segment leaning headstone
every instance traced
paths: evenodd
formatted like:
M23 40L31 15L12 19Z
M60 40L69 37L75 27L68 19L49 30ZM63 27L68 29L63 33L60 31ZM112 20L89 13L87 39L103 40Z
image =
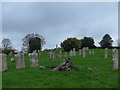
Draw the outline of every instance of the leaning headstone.
M73 64L68 57L66 60L65 60L61 63L55 68L53 68L53 71L58 71L56 70L63 71L67 71L72 69L73 68Z
M105 59L108 58L108 48L106 48L104 52L104 57Z
M18 69L25 68L24 55L23 53L20 53L15 55L16 65L16 69Z
M118 70L118 51L119 50L115 49L113 51L113 71Z
M1 64L0 71L5 71L9 68L7 68L7 64L6 55L4 54L0 54L0 58L2 59L0 63L1 63L0 66Z
M37 67L38 65L38 57L37 53L31 53L30 55L29 53L30 59L30 67Z

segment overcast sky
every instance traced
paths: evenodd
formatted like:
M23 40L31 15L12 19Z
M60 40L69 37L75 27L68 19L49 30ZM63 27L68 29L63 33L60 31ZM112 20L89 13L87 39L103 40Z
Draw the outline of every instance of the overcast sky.
M95 40L95 46L99 46L98 42L100 41L105 34L109 34L113 39L115 41L112 45L117 45L118 33L118 3L116 2L75 2L77 3L69 2L44 2L46 3L40 2L34 2L36 3L30 2L13 2L7 3L9 2L4 2L2 6L2 16L3 14L2 21L2 30L3 38L10 38L13 44L13 47L20 50L22 46L22 38L23 38L28 34L37 33L41 35L45 38L46 42L46 46L45 44L43 48L54 48L57 43L58 45L64 40L70 37L75 37L79 39L80 39L86 36L91 37Z

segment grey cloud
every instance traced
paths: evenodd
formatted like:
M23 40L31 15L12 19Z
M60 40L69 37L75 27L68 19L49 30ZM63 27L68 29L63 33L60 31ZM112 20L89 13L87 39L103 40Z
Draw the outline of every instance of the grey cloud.
M48 3L44 3L38 2L33 3L27 2L28 3L23 2L25 3L3 3L3 37L11 37L14 43L15 48L16 46L22 44L22 40L21 42L20 40L27 34L30 33L38 33L43 36L46 40L47 44L43 47L46 48L51 48L55 47L55 44L59 44L65 39L69 37L74 37L81 38L84 36L91 36L95 39L96 43L96 45L98 45L98 41L102 38L103 35L107 33L111 35L115 39L117 39L117 35L116 34L118 33L117 28L117 14L118 16L117 7L117 3L113 2L111 3L107 2L99 3L90 2L82 3L84 2L74 3L70 3L66 2L62 3L51 3L53 2ZM18 42L19 40L19 44L15 41L17 39ZM15 33L13 36L13 32ZM16 38L16 39L14 38L15 36ZM20 45L19 49L21 47Z

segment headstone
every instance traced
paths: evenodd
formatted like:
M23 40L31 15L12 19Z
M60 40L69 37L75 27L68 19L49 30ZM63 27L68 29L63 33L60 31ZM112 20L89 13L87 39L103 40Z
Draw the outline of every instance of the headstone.
M60 49L58 56L60 59L62 57L62 53Z
M76 56L76 52L74 47L73 50L73 56Z
M65 51L65 57L67 57L67 53Z
M72 69L73 68L73 64L68 57L66 60L65 60L61 63L55 68L53 68L53 71L58 71L56 70L63 71L67 71Z
M82 55L82 50L80 48L79 53L79 55Z
M113 51L113 71L116 70L118 70L118 51L119 50L115 49Z
M86 53L83 49L83 57L86 57Z
M92 55L93 54L96 52L92 51Z
M53 62L55 59L55 53L54 52L50 52L50 58Z
M70 50L70 56L73 56L73 52L74 51Z
M0 54L0 58L2 59L0 63L1 63L0 66L1 64L0 71L5 71L9 68L7 68L7 64L6 55L4 54Z
M92 51L90 49L89 54L92 54Z
M38 65L38 57L37 53L32 53L28 56L30 56L30 67L37 67Z
M104 57L105 59L108 58L108 48L106 48L104 52Z
M24 55L23 53L20 53L15 55L16 65L16 69L18 69L25 68Z
M12 56L11 61L12 62L16 61L15 60Z

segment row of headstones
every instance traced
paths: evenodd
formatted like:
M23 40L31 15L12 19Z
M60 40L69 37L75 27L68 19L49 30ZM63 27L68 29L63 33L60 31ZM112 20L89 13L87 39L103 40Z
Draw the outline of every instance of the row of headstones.
M88 50L90 51L89 52L89 54L94 54L94 51L89 50L89 47L88 49L88 47L84 47L84 48L79 50L79 55L83 55L83 57L86 57L86 52L84 51ZM53 61L55 61L56 57L56 53L54 52L50 52L49 55L50 55L50 59ZM70 50L70 56L76 56L76 52L74 47L73 50ZM62 57L62 53L60 49L58 56L60 59ZM64 56L66 59L67 55L67 52L65 52Z
M22 53L17 54L15 55L16 69L26 68L25 67L24 54ZM38 65L38 54L36 53L31 53L29 54L30 58L30 67L37 67ZM7 62L6 55L4 54L0 54L0 56L2 60L0 61L2 61L1 64L2 64L0 68L0 71L6 71L7 69Z
M81 56L86 57L86 52L85 51L89 50L89 52L89 54L94 54L95 52L90 50L89 49L88 47L84 47L84 48L79 50L79 55L83 55ZM70 50L70 56L76 56L76 52L74 47L73 50Z

